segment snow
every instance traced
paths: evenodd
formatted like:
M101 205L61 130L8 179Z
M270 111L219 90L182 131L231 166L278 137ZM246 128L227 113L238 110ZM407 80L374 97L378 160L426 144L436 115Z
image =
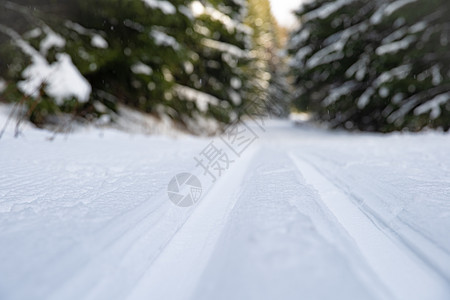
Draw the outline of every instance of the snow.
M149 66L141 62L139 62L131 66L131 71L136 74L138 74L151 75L153 72L152 68Z
M413 36L408 36L403 39L402 40L383 45L377 48L376 50L376 54L380 56L387 54L390 54L395 53L401 50L408 49L408 48L411 44L417 40L417 38Z
M101 35L97 34L93 34L91 40L91 44L92 46L97 48L104 49L108 48L108 43Z
M7 131L0 142L0 265L0 289L2 299L260 299L448 299L450 295L450 207L448 202L450 166L448 151L450 140L448 134L433 132L417 134L354 134L316 129L307 125L295 126L287 121L264 121L264 130L249 119L245 124L260 136L214 184L202 180L203 197L196 206L185 208L174 206L167 197L167 184L174 175L185 171L197 174L194 158L210 143L221 139L196 138L184 135L176 137L132 135L110 129L90 129L49 141L52 132L27 127L18 140L13 138L13 128ZM0 109L0 124L4 123L6 111Z
M95 30L90 29L86 28L79 24L68 20L65 22L65 26L77 32L78 34L91 36L91 44L92 46L97 48L104 49L108 48L108 43L100 34L95 32ZM124 24L127 25L129 20L125 20Z
M39 37L42 33L42 32L41 28L37 27L29 31L24 34L23 36L28 39L29 38L35 38Z
M309 28L302 28L299 34L294 35L290 41L288 42L290 43L292 48L294 48L298 46L298 45L302 45L303 43L307 41L311 34Z
M248 34L252 34L252 29L248 26L244 24L240 23L213 7L209 5L205 6L199 1L193 1L190 6L193 14L196 18L202 15L208 15L212 20L220 22L226 29L230 33L237 31L242 32Z
M344 56L343 50L349 38L353 36L358 33L366 31L368 27L366 23L365 22L355 25L330 36L325 42L326 47L316 52L307 62L307 68L311 69L321 65L325 64L342 59Z
M171 47L175 50L179 50L180 49L180 45L176 40L175 38L161 31L156 29L152 29L150 33L150 36L154 38L157 45L163 46L167 46Z
M27 55L31 58L31 64L21 73L25 80L18 82L18 87L24 94L29 95L35 98L39 95L40 88L44 86L46 92L50 96L54 98L57 104L62 104L63 100L73 97L77 98L79 102L85 102L89 100L91 91L91 87L87 80L83 77L73 63L69 55L65 53L58 53L56 56L56 61L51 64L49 64L44 56L32 47L29 43L22 39L17 32L0 24L0 30L11 37L15 44Z
M195 102L197 107L201 112L205 112L208 110L208 106L209 104L214 105L218 105L221 101L221 100L213 96L191 88L186 86L178 85L175 88L176 93L182 98L191 101Z
M390 34L382 40L381 44L384 45L388 44L399 39L400 38L404 37L407 32L407 28L404 27L397 30Z
M78 70L73 64L69 55L64 53L58 53L56 56L56 61L50 65L49 65L47 61L37 56L33 57L33 62L23 72L24 80L19 82L18 85L19 89L25 94L37 97L39 93L39 90L44 84L46 93L50 96L54 98L57 104L62 104L64 100L75 96L79 102L88 102L91 91L91 87L87 80L80 74Z
M404 6L408 4L415 2L419 0L400 0L396 1L393 1L395 2L391 3L385 8L384 13L386 16L390 16L391 15L398 10Z
M46 35L46 37L41 41L40 46L40 51L45 57L47 54L49 49L53 48L53 47L57 48L61 48L65 47L66 43L66 42L63 37L56 33L47 26L44 26L43 29Z
M358 99L357 104L358 108L361 109L365 107L369 102L371 97L379 87L395 78L399 79L403 79L407 77L411 70L411 65L407 64L406 65L402 65L392 69L388 71L386 71L381 74L373 81L372 85L368 87ZM389 90L382 91L386 87L382 87L379 92L386 94L386 91L389 95ZM404 109L403 106L400 110Z
M232 77L230 81L230 85L235 89L240 89L242 86L242 81L237 77Z
M406 78L409 74L411 70L411 65L407 64L406 65L402 65L392 69L388 71L386 71L381 74L374 80L373 85L373 86L378 87L384 83L388 82L395 78L402 79Z
M242 103L242 99L240 94L237 92L233 90L229 90L228 93L229 96L233 104L236 105L236 106L241 104Z
M382 20L384 17L392 15L395 12L399 9L408 4L416 2L418 0L398 0L389 4L385 4L381 5L379 9L371 16L370 21L373 24L379 24Z
M303 66L306 56L312 53L313 49L311 46L305 46L298 50L294 57L290 63L293 66L297 66L299 63L302 67Z
M146 3L145 4L152 8L155 8L161 10L164 14L168 14L168 15L177 13L176 12L176 9L174 5L168 1L162 0L142 0Z
M357 84L357 83L353 81L349 81L336 88L332 89L328 96L322 101L322 106L327 106L332 104L338 100L343 96L348 95Z
M356 0L336 0L338 1L333 1L324 5L323 6L304 15L302 22L307 22L318 18L323 19L325 19L338 10L343 7L350 4Z
M443 78L440 72L440 68L439 65L435 65L431 68L432 78L432 84L435 86L439 85L442 82Z
M423 114L429 112L430 112L430 118L433 120L439 117L441 113L441 105L443 105L447 103L449 103L450 97L450 93L445 93L436 96L432 99L419 106L414 110L414 114L417 115Z
M362 95L358 98L357 105L359 109L364 109L362 108L366 107L370 100L370 97L375 93L375 89L373 87L369 87L364 91Z
M347 69L345 73L347 77L351 77L355 74L355 78L359 81L363 80L365 75L366 75L368 66L370 62L370 58L367 54L363 54L354 64Z
M411 33L417 33L423 31L427 28L428 24L428 23L424 21L421 21L411 26L408 31Z
M229 54L238 58L244 58L248 56L248 55L247 51L243 50L240 48L234 45L218 41L211 39L204 38L203 40L202 38L202 44L207 47L225 52Z

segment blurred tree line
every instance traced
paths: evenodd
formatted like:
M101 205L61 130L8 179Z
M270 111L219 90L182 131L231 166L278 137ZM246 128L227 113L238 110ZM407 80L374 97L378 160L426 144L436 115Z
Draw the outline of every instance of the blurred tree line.
M307 2L296 13L302 25L290 36L289 51L292 57L290 65L295 84L294 104L298 110L312 112L317 120L324 121L334 127L386 132L405 129L416 131L426 127L449 129L450 125L450 6L448 0L319 0Z
M268 0L261 1L231 0L93 0L17 0L0 2L0 90L2 99L10 102L23 101L29 106L29 118L38 125L45 124L53 114L72 113L88 119L94 119L104 115L115 115L118 111L118 105L122 104L159 116L167 116L191 130L204 120L213 119L225 124L240 118L242 114L252 112L244 108L253 102L261 102L268 110L271 97L277 99L285 109L276 113L285 115L288 110L287 95L288 86L284 80L285 76L276 67L281 59L279 55L278 28L271 14Z

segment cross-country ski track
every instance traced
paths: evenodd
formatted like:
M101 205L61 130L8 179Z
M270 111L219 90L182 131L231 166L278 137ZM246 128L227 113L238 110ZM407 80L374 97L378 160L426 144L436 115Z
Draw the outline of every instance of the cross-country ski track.
M449 135L437 132L387 135L337 132L296 125L288 121L268 121L257 139L216 182L205 184L200 202L187 208L175 206L168 198L167 183L179 172L200 173L193 159L212 141L207 138L129 135L109 129L83 131L49 141L50 132L29 128L17 140L7 133L0 142L0 299L302 299L450 299L450 180Z

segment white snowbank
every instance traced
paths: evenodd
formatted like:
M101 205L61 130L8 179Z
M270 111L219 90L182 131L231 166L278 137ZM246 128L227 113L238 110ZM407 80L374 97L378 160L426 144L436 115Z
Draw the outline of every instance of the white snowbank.
M252 137L251 132L242 127L217 139L194 138L182 134L176 137L129 135L109 129L93 129L48 141L51 131L30 129L24 132L25 138L14 139L8 132L0 142L0 274L5 274L0 282L1 299L60 299L69 300L92 299L206 299L335 299L403 299L414 300L450 298L448 279L450 274L449 201L450 139L448 134L433 132L414 134L397 133L386 135L363 133L332 132L278 121L266 122L264 134L250 119L245 122L260 138L237 158L223 142L228 142L235 147ZM177 173L188 172L201 178L204 170L195 167L194 156L224 158L221 154L227 154L234 163L212 187L208 176L201 180L204 198L193 208L180 208L173 205L167 194L168 183ZM120 113L129 120L142 119L134 110ZM153 126L144 122L142 128ZM0 123L2 119L2 108L0 104Z

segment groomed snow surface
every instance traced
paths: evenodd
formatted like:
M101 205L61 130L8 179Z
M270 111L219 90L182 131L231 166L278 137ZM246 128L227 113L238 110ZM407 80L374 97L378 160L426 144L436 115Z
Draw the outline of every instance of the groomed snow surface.
M450 299L450 136L442 133L398 134L384 135L331 132L306 126L296 126L288 121L267 121L263 129L251 124L258 137L215 183L202 181L204 188L201 200L193 207L181 208L172 204L167 195L167 184L178 173L199 171L194 159L210 144L211 140L180 135L175 137L131 135L109 129L84 130L49 141L53 133L25 127L20 138L14 140L11 128L0 141L0 299L10 300L23 299L278 299Z

